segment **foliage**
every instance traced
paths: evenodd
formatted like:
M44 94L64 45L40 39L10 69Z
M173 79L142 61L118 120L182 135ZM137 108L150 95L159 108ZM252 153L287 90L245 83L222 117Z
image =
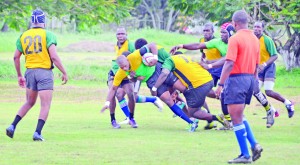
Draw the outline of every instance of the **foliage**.
M119 22L125 17L129 16L129 11L133 5L133 1L111 0L96 0L98 1L90 0L44 0L40 1L30 0L25 1L13 0L5 0L0 2L0 16L11 28L19 30L21 28L27 27L29 22L31 11L37 8L44 10L50 17L58 17L56 18L68 17L70 21L75 21L77 26L78 26L78 30L86 28L90 26L95 25L100 23L115 22Z

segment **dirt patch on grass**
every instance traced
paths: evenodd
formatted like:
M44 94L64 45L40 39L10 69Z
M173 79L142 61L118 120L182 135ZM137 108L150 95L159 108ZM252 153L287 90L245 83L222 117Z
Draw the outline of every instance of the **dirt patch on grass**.
M80 42L74 43L71 44L66 47L60 49L60 51L67 52L114 52L114 49L115 43L111 42L107 42L93 41L85 40Z

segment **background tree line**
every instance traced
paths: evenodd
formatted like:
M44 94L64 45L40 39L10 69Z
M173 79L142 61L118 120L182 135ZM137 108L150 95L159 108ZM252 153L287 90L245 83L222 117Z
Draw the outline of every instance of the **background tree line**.
M263 20L266 24L266 33L273 38L280 53L283 57L288 70L294 67L300 67L300 0L224 0L220 1L208 0L204 1L186 0L96 0L42 0L38 2L34 0L20 1L22 0L2 0L0 3L0 23L2 20L1 31L6 32L9 28L19 30L25 30L25 27L29 28L29 20L28 16L34 8L40 8L47 12L48 16L52 22L48 22L48 27L56 27L58 22L62 30L62 26L69 26L68 31L77 32L94 29L96 30L105 23L112 23L123 24L135 28L150 28L168 31L182 31L186 25L193 25L202 24L207 20L213 22L217 25L230 21L233 12L240 9L246 10L249 14L250 24L258 20ZM286 41L281 38L283 36L289 36Z

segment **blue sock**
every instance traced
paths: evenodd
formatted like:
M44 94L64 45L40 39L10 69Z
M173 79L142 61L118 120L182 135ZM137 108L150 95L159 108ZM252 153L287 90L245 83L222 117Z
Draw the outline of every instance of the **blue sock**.
M187 122L187 123L192 124L193 122L194 121L190 120L188 116L182 111L178 105L175 104L171 107L169 108L178 116Z
M247 142L246 138L247 134L245 127L246 126L242 123L243 124L238 124L234 125L233 129L234 129L235 134L240 148L241 153L246 157L249 157L250 156L249 153L247 146Z
M127 117L129 117L129 110L127 102L125 98L124 98L120 101L119 102L120 107L126 116Z
M257 142L255 138L248 122L245 117L244 119L243 117L243 122L245 126L245 128L247 132L247 138L250 144L251 144L251 148L253 148L256 146L254 145L258 143Z
M146 96L138 95L136 101L138 103L142 103L149 102L154 103L155 102L157 98L153 96Z

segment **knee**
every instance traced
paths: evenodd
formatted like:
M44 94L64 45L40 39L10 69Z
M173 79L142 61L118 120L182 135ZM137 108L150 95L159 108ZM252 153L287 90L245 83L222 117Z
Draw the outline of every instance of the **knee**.
M271 90L265 90L266 95L270 97L273 95L273 91Z
M123 99L125 95L126 94L122 91L117 91L116 96L119 101Z
M37 100L28 100L27 103L28 106L33 107L35 105L36 101Z

